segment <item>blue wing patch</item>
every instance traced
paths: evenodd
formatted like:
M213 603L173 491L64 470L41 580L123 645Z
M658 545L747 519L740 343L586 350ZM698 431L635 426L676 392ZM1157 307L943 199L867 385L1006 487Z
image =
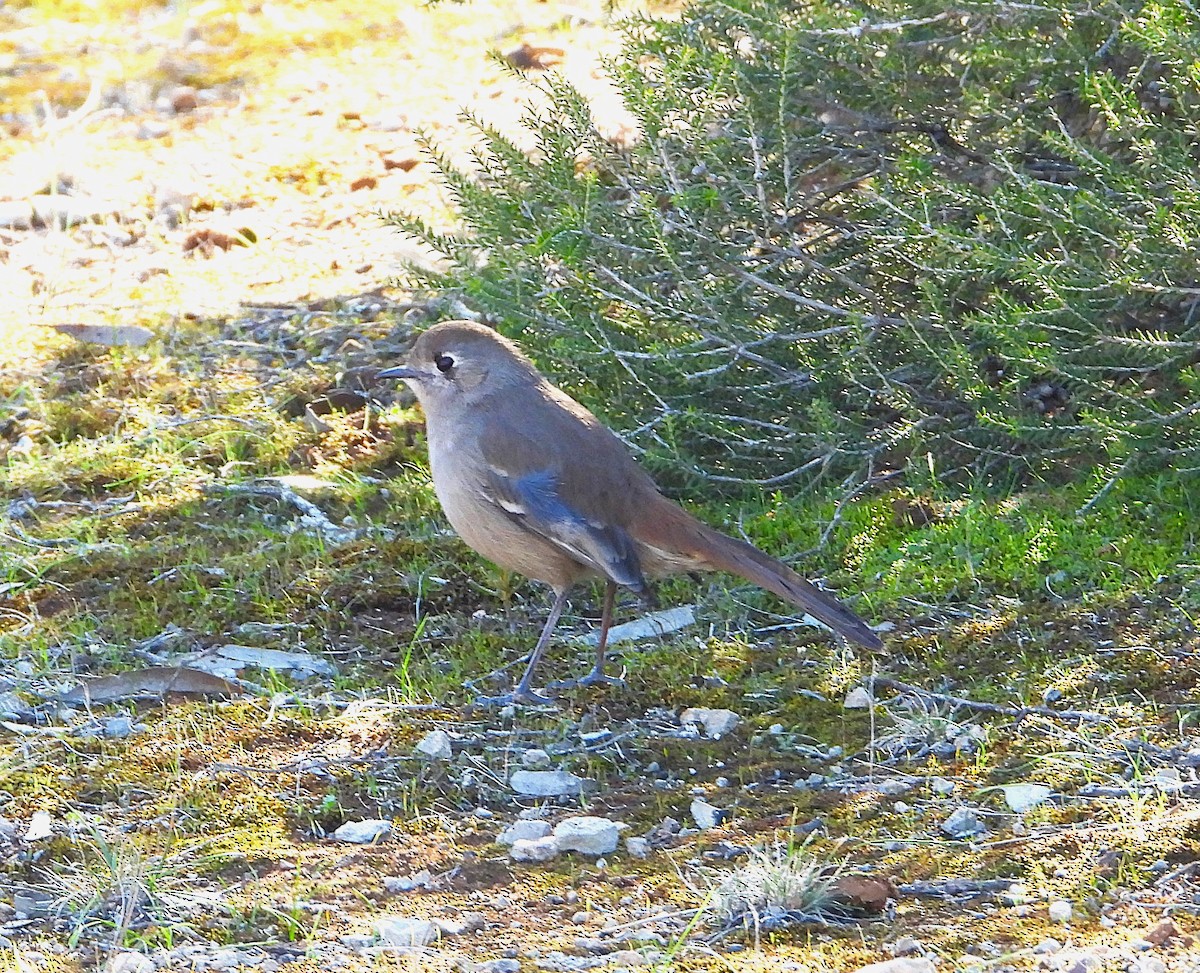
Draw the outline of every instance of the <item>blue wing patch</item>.
M591 520L570 506L560 494L556 476L551 471L540 471L513 478L501 470L490 468L488 482L493 495L488 498L503 510L509 518L525 529L552 543L575 559L615 582L640 593L647 588L635 546L628 533L621 528Z

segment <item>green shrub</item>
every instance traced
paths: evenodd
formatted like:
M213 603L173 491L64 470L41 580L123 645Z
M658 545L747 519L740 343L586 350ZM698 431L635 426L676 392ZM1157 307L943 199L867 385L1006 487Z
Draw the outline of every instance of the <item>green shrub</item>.
M484 124L477 170L465 171L438 159L466 227L461 236L439 236L412 216L394 220L447 257L445 272L421 275L421 283L454 290L527 346L555 378L627 435L662 472L734 482L779 483L814 477L971 480L1001 487L1091 469L1198 465L1200 315L1200 13L1186 0L1123 4L1105 0L1040 5L997 2L794 3L783 0L700 1L676 20L640 19L627 23L624 50L610 67L641 134L625 146L603 137L578 93L553 75L541 82L547 101L525 119L539 149L531 153Z

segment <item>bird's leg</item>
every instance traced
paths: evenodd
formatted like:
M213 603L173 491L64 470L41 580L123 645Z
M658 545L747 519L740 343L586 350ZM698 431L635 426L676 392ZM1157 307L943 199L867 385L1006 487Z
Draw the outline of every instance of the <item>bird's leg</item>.
M582 686L588 686L600 683L606 683L623 686L625 682L619 677L606 675L604 671L606 649L612 621L617 584L609 579L606 586L601 622L596 651L596 660L592 671L579 679L578 684Z
M606 585L601 622L596 651L596 659L593 669L587 674L577 679L562 680L551 684L552 688L574 688L578 686L589 686L601 683L623 686L624 682L620 677L605 675L604 670L606 648L613 615L616 594L618 587L617 583L609 580Z
M488 706L492 705L503 706L511 703L548 705L554 702L550 696L534 691L531 687L533 674L548 645L551 636L565 606L568 590L564 589L555 591L556 597L537 643L531 655L525 671L518 684L512 693L494 697L479 697L474 701L478 705Z

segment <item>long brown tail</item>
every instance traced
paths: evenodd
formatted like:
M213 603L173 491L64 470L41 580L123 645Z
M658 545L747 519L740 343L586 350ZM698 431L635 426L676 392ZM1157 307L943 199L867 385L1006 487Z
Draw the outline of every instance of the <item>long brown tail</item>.
M786 565L745 542L706 527L705 532L709 557L714 568L740 576L790 602L849 639L869 649L882 649L883 642L857 615L832 596L821 591Z
M659 516L657 533L662 540L669 534L676 550L695 557L695 566L735 574L771 592L798 607L847 638L869 649L883 648L882 640L855 614L834 598L814 586L786 565L749 544L721 533L698 521L671 503L680 516ZM668 513L661 506L654 511L660 515Z

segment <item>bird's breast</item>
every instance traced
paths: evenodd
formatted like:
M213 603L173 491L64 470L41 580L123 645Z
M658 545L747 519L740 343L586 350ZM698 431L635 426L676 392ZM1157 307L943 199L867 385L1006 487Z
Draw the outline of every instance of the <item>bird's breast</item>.
M490 497L486 488L486 464L478 447L472 449L466 441L449 436L435 443L430 440L430 463L436 495L450 523L465 543L480 554L500 566L560 589L568 587L593 572L564 553L561 549L524 528Z

